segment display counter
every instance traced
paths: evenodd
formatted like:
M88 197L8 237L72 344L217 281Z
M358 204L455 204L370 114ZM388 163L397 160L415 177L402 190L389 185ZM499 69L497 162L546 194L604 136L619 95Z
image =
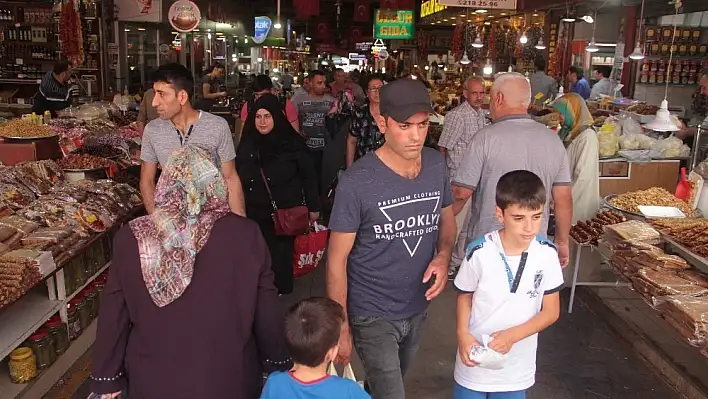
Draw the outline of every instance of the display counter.
M621 158L602 159L599 164L600 174L600 195L604 197L611 194L620 194L631 191L643 190L653 187L661 187L671 192L675 190L679 173L681 160L677 159L653 160L646 162L635 162L619 157Z

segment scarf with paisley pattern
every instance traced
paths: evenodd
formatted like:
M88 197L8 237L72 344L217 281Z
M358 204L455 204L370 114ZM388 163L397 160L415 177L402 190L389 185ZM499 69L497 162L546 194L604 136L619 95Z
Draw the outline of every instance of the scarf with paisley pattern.
M228 195L226 184L219 170L213 162L213 158L208 151L192 145L187 145L174 153L165 166L156 187L155 202L155 211L151 214L131 221L130 226L138 244L143 279L154 302L158 307L163 307L171 303L182 295L192 280L195 258L208 239L214 223L229 212Z

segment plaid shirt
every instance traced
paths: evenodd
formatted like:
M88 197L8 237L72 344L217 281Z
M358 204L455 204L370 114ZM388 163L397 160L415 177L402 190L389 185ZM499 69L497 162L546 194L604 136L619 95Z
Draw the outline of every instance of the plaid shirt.
M447 149L447 154L446 159L451 179L453 177L463 157L467 151L468 146L476 132L488 124L483 110L480 109L476 110L465 101L460 105L447 113L444 120L443 129L438 145Z

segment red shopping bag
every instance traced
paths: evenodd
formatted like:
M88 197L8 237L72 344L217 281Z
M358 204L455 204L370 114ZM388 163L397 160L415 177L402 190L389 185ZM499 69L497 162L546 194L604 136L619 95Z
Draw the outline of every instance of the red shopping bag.
M312 272L316 268L323 256L328 236L328 231L326 227L316 223L309 233L296 236L294 243L294 248L292 260L293 264L293 273L295 279L306 275Z

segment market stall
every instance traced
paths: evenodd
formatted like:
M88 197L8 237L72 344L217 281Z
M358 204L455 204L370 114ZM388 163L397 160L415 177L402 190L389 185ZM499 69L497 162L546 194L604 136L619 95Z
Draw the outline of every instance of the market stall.
M42 116L30 115L0 123L0 167L0 398L41 398L92 344L96 333L96 321L101 295L110 261L112 237L120 226L143 212L142 201L137 188L137 176L128 171L138 162L140 133L132 122L135 116L106 103L93 103L63 111L58 119L44 120ZM47 150L32 153L19 151L28 147Z

